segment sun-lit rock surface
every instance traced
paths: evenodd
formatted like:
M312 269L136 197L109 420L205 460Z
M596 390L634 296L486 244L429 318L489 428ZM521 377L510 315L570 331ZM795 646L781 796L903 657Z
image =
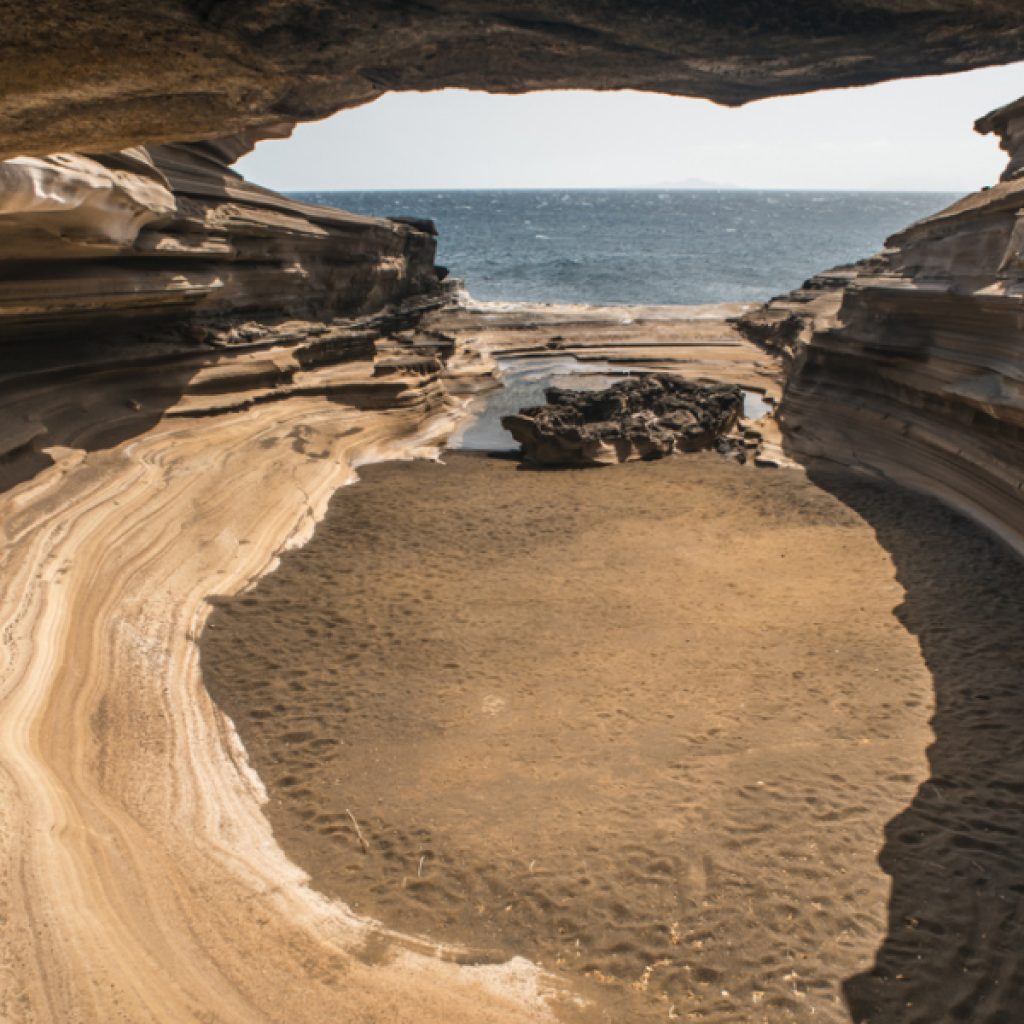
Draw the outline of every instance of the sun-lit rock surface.
M231 343L269 334L280 320L315 320L374 311L408 296L435 292L439 283L433 265L435 243L431 227L370 218L296 202L245 181L227 166L252 144L243 137L210 143L143 147L103 156L60 154L44 158L22 158L0 163L0 338L4 344L23 337L141 339L156 334L160 340Z
M820 458L861 467L935 495L996 531L1019 550L1024 550L1024 290L1024 181L1018 170L1024 128L1020 101L979 120L980 129L998 131L1013 159L1004 180L890 237L885 251L853 268L841 268L816 276L801 289L739 319L749 338L785 354L787 361L787 388L780 416L789 449L802 458Z
M144 226L170 220L176 208L167 177L155 168L151 155L141 147L119 153L117 159L60 154L42 158L24 157L0 163L0 228L5 242L20 260L45 258L55 251L80 247L112 255L131 248Z
M1010 155L1010 160L1002 176L1002 180L1010 180L1024 174L1024 97L993 111L978 120L975 126L978 131L984 134L991 133L999 136L1001 147Z

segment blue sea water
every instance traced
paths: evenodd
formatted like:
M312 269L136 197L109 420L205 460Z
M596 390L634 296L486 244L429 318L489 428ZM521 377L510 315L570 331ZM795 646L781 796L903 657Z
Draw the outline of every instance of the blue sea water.
M940 193L672 190L423 191L296 192L293 197L362 214L385 216L407 215L434 219L439 230L438 261L464 282L473 298L486 300L620 304L762 301L796 287L813 273L876 253L888 235L958 199L957 195Z

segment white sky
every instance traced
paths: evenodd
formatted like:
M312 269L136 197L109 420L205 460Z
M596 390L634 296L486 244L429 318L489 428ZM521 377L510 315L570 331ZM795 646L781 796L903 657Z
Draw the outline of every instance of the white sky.
M1024 63L955 75L761 101L736 110L719 107L706 101L635 92L542 92L519 96L497 96L460 90L390 94L373 103L297 129L290 140L263 142L237 168L252 180L278 190L629 187L693 185L695 179L722 187L929 190L970 191L996 180L1006 161L993 138L976 136L971 126L977 117L1024 94Z

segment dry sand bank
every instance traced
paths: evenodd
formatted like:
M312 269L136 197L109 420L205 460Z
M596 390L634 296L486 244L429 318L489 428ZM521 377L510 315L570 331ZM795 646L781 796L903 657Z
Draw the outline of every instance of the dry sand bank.
M598 471L523 473L511 462L456 456L448 464L377 465L337 498L310 545L285 557L279 571L217 612L203 641L204 676L217 702L233 719L271 795L268 814L286 853L312 873L314 886L393 926L508 956L520 952L571 976L598 1005L588 1020L850 1021L886 1023L942 1019L955 996L1013 972L1019 925L1003 900L1022 879L1011 854L1022 833L1018 780L1024 763L1020 567L980 533L924 499L840 476L816 486L797 472L760 472L705 455ZM931 783L926 756L936 686L939 703ZM989 898L980 904L961 872L987 875ZM997 738L1001 754L975 749L977 736ZM864 974L884 940L880 973Z

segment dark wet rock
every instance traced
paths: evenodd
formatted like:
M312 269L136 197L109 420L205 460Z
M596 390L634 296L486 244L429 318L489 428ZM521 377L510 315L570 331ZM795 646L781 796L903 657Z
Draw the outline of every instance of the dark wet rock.
M737 385L704 384L667 374L652 374L624 379L601 391L579 391L554 387L545 390L547 405L528 408L502 418L502 424L521 445L524 460L537 466L586 466L662 458L676 451L694 451L711 447L736 425L742 410L742 391Z
M436 224L432 219L404 215L400 216L394 216L386 218L394 223L408 226L418 231L436 238L438 234Z
M747 443L737 435L724 435L717 437L713 443L714 450L724 457L733 459L741 465L745 465L748 457Z

